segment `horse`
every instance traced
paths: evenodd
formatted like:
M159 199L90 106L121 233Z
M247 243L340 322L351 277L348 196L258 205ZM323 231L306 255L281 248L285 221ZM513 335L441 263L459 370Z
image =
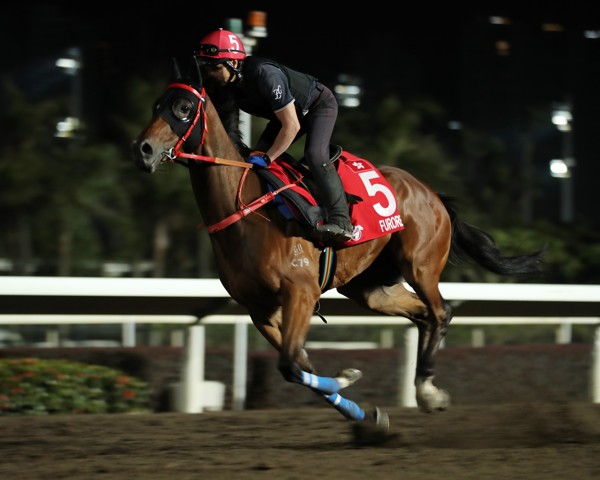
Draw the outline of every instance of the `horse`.
M243 144L229 125L234 123L224 109L219 110L207 92L198 63L194 59L189 72L184 76L175 60L171 82L155 104L151 120L132 143L132 155L135 165L144 172L153 173L166 161L188 166L192 188L199 211L208 229L220 280L230 296L246 309L255 327L279 353L277 367L284 380L306 387L322 397L352 424L355 432L371 432L373 442L389 438L389 417L380 407L366 408L340 394L341 390L355 383L363 373L350 367L331 376L320 376L311 362L305 346L314 309L324 290L319 278L319 266L324 247L303 224L285 217L272 201L275 195L258 173L255 165L245 161ZM435 357L452 317L452 308L439 291L440 276L447 264L469 260L496 274L512 276L538 274L541 269L543 250L511 256L503 256L494 238L481 229L460 219L451 201L405 170L379 163L379 171L391 187L404 228L352 246L333 248L337 257L336 268L326 289L334 289L357 304L380 315L401 316L413 321L418 331L418 349L415 372L416 402L421 412L445 411L450 405L450 394L434 384Z

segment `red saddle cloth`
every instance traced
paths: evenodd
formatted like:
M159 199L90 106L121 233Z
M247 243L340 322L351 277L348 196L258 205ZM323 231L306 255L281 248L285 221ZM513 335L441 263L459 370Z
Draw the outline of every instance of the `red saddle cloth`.
M346 151L343 151L335 163L346 192L354 197L358 197L359 201L350 204L349 209L354 230L352 239L342 245L351 246L405 229L399 213L395 193L385 178L373 164ZM273 162L267 168L283 182L287 184L296 182L298 178L277 162ZM318 205L312 194L299 182L292 189L303 196L312 205Z

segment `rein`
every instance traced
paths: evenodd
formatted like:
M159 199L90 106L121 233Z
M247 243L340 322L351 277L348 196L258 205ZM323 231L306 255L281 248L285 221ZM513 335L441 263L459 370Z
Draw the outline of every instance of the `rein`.
M162 154L170 161L176 162L182 165L187 166L185 162L178 161L179 158L183 158L210 163L242 167L246 169L252 169L254 165L250 163L216 157L212 157L196 154L187 153L179 151L175 146Z
M241 208L232 214L220 221L207 227L207 233L213 233L222 230L232 224L242 219L271 201L281 192L295 185L293 184L288 184L274 191L270 191L253 201L248 205L244 205L241 197L242 187L247 176L248 170L245 170L238 186L237 201ZM267 217L261 215L265 220L270 221Z
M237 200L240 209L218 222L207 227L208 234L222 230L245 217L273 200L281 192L295 185L289 184L269 192L254 200L249 205L244 205L241 197L243 185L247 177L248 171L253 168L254 164L246 162L185 152L181 150L183 144L197 127L203 128L199 144L196 149L204 144L205 135L208 130L205 107L206 99L206 93L204 88L199 92L191 86L181 83L173 83L167 88L179 88L190 92L199 99L197 110L194 119L185 133L179 139L176 145L163 153L164 157L169 161L180 164L189 168L188 164L180 160L181 158L215 164L240 167L245 169L238 185ZM261 215L264 219L271 221L267 217ZM173 131L178 131L172 126Z

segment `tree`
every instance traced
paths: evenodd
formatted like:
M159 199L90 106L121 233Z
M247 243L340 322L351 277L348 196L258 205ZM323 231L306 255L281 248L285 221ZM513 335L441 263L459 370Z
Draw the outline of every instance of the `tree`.
M429 184L435 189L453 195L461 195L461 183L456 174L456 164L453 158L443 149L436 136L444 112L433 102L425 100L406 102L391 95L378 104L370 104L356 109L341 109L333 140L341 145L347 150L378 165L393 165L404 169Z
M139 236L142 231L147 238L138 238L140 245L146 245L139 253L152 259L154 277L172 276L194 276L198 274L205 276L216 276L212 263L209 243L206 233L197 230L199 215L193 195L187 170L180 165L165 163L160 170L151 175L141 172L133 165L129 149L130 143L142 130L149 120L150 107L165 89L161 82L152 82L140 79L132 79L122 91L121 103L123 110L112 118L115 129L127 142L128 169L123 172L123 182L129 186L127 191L131 201L133 212L144 212L143 217L138 214L136 221L139 231L134 235Z
M57 118L62 106L60 101L46 101L36 105L29 103L23 93L10 82L4 82L2 87L6 103L6 113L0 119L0 124L3 134L0 140L0 222L3 231L1 247L5 255L13 260L15 274L31 273L34 268L35 250L33 233L39 217L40 207L45 207L48 191L45 181L49 170L60 161L60 153L53 139L53 119Z

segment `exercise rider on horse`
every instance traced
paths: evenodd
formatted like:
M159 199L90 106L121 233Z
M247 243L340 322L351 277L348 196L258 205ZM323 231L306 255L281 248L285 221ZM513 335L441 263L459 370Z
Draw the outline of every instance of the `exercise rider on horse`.
M316 227L323 241L346 241L352 238L353 227L351 223L346 196L336 168L330 163L329 150L332 133L337 117L338 105L333 93L313 76L293 70L270 59L246 55L245 49L239 37L230 31L220 29L205 36L201 41L199 49L195 54L200 60L203 72L209 82L220 88L231 88L239 108L246 113L269 120L248 160L250 162L265 165L285 152L293 142L306 134L304 155L317 185L320 200L326 211L326 221Z

